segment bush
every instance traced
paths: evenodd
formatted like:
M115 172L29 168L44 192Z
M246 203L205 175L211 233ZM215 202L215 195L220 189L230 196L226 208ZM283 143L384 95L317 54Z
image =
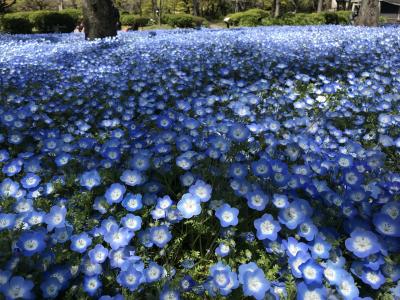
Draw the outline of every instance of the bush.
M260 9L251 9L246 11L232 14L229 15L225 18L229 18L228 22L230 25L237 26L255 26L262 25L262 19L268 16L269 13L267 11Z
M337 24L335 25L339 24L339 18L337 14L333 12L325 12L323 15L325 19L325 24Z
M179 28L193 28L203 26L207 26L207 21L203 18L187 14L170 14L168 15L164 15L163 19L163 23L164 22L172 27Z
M143 27L149 24L150 20L150 18L134 15L126 14L121 16L121 24L124 26L128 26L132 27L136 29L140 27Z
M1 20L1 23L2 31L13 34L27 34L32 33L32 27L33 27L26 14L24 13L14 13L10 14L6 14Z
M70 17L74 19L75 25L77 25L83 18L82 10L78 9L65 9L60 12L60 13L69 15Z
M339 24L346 25L350 24L351 17L352 13L351 11L337 11L336 13L338 17L339 23Z
M71 32L74 30L77 23L76 18L71 15L67 13L47 11L38 11L31 13L29 18L31 22L35 28L39 33L46 33L59 32L66 33Z

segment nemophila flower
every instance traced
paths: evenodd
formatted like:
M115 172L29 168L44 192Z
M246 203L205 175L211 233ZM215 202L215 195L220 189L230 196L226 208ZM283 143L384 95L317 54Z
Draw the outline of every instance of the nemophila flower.
M40 286L42 292L42 296L45 298L48 298L53 299L57 297L62 289L62 286L60 282L56 278L52 277L48 278L45 279L45 280Z
M247 127L240 124L235 124L231 126L230 126L229 130L228 135L231 139L238 142L242 142L246 141L249 137L250 135L250 131Z
M192 289L196 284L196 283L190 275L185 275L182 279L179 284L180 289L184 292L188 292L192 290Z
M279 222L284 225L288 228L293 230L293 229L297 228L298 225L302 223L307 215L305 212L301 202L300 202L296 200L295 201L291 203L287 206L280 210L278 217Z
M286 195L278 194L274 194L273 197L272 203L273 203L275 207L280 208L278 209L284 208L289 204L288 197Z
M150 166L150 162L149 157L143 154L135 154L131 161L131 167L139 171L146 171Z
M93 296L97 294L102 285L102 283L98 277L99 276L85 276L83 280L83 289L88 295Z
M0 293L7 282L8 282L12 275L11 271L7 270L4 270L0 269Z
M117 282L123 287L128 289L132 292L136 290L139 286L141 284L142 272L138 271L133 265L127 269L123 271L121 271L117 277Z
M4 198L10 197L14 197L16 196L20 186L19 185L18 183L8 178L6 178L1 182L0 187L0 196Z
M127 214L126 216L121 219L121 225L132 231L137 231L141 229L142 223L142 218L138 216L136 216L132 214Z
M306 221L302 222L298 228L298 234L301 238L302 237L308 241L312 241L315 237L315 236L318 232L318 228L315 226L311 220Z
M43 220L47 225L47 231L51 231L55 228L61 228L65 226L65 219L67 211L68 210L64 207L55 206L51 207L50 212L45 215Z
M156 207L161 209L164 210L168 209L173 203L173 202L169 196L165 196L161 198L158 198Z
M269 199L267 195L260 190L256 190L252 192L247 194L246 196L247 202L247 204L249 207L258 211L263 211L268 203Z
M327 292L326 288L322 285L318 284L307 284L304 282L300 282L297 286L297 300L309 300L307 299L320 300L327 299Z
M247 176L248 172L247 167L245 164L238 163L234 163L230 165L229 170L229 176L236 178L243 178Z
M227 286L229 283L229 270L224 269L222 270L216 270L213 274L213 281L215 285L219 288L223 288Z
M380 271L372 270L368 268L364 268L362 274L361 278L363 282L367 284L374 289L378 289L384 284L386 280L382 273Z
M205 182L201 180L197 180L196 183L189 188L189 193L198 197L199 198L201 202L206 202L211 198L211 194L212 190L211 185L206 184Z
M217 255L221 257L225 257L226 256L230 253L230 249L229 245L228 245L224 243L220 243L218 247L216 248L215 253Z
M124 195L126 190L125 186L118 183L114 183L106 190L105 197L107 201L110 205L114 203L118 203L122 201Z
M216 216L219 220L222 227L235 226L238 224L238 218L239 210L235 208L233 208L228 204L223 204L222 206L217 209L215 214Z
M179 292L173 289L172 289L167 285L165 285L162 290L160 294L159 300L180 300L180 296Z
M40 177L33 173L28 173L28 174L24 176L21 180L21 182L22 186L26 189L29 189L34 188L38 186L41 180Z
M101 178L99 173L95 170L91 170L93 171L88 171L82 174L80 178L80 185L87 188L88 190L92 190L93 188L94 187L99 186L101 182Z
M363 175L358 172L354 170L345 170L343 173L343 182L348 185L353 186L359 186L363 181Z
M200 199L196 196L190 193L187 193L182 196L181 200L178 201L177 206L177 207L179 211L182 215L183 217L188 219L201 213L201 203Z
M131 212L133 212L139 210L143 207L142 200L142 195L140 194L136 194L134 195L130 193L127 193L122 202L122 206L127 210Z
M356 256L362 258L364 258L372 254L379 252L381 248L377 237L373 232L362 229L356 229L350 234L350 238L346 239L345 244L346 248Z
M315 259L320 258L324 259L328 259L329 257L329 251L331 250L332 246L330 243L323 239L319 237L317 237L314 241L313 245L310 248L312 257Z
M10 279L8 283L5 284L2 290L7 300L8 299L30 299L34 298L34 296L32 292L34 285L32 281L24 278L20 276L15 276Z
M291 267L292 274L297 278L301 278L302 276L301 270L299 268L300 265L304 263L308 260L310 259L310 254L309 256L308 252L301 251L297 251L296 254L297 255L291 256L289 258L289 263Z
M384 235L394 237L400 237L400 217L394 218L387 214L382 213L378 213L374 215L373 219L373 223L377 232Z
M15 159L11 161L3 166L2 171L3 173L9 177L13 176L21 171L22 167L18 160L15 160Z
M0 232L4 230L11 229L14 227L16 220L16 216L15 214L1 213L0 214Z
M272 241L276 240L278 232L282 229L278 222L274 220L272 215L268 214L264 214L261 218L259 218L254 221L254 225L257 231L256 235L259 240L261 240L268 239Z
M184 170L190 170L193 165L193 161L190 159L181 155L182 156L177 157L176 161L176 165Z
M359 296L359 291L355 283L353 278L349 273L341 278L339 283L337 287L337 289L340 295L346 300L354 299Z
M55 162L58 167L61 167L67 165L70 160L71 160L72 156L70 154L66 153L61 153L57 155L55 159Z
M37 253L39 253L43 251L46 246L45 238L45 234L43 232L39 231L27 231L22 233L18 240L17 245L22 251L23 255L26 256L31 256Z
M120 177L120 180L129 186L133 186L140 185L142 182L143 184L143 176L139 171L135 170L125 170Z
M162 248L172 239L172 235L167 226L163 225L159 226L150 228L150 238L152 242L153 243L160 248Z
M104 241L106 241L110 246L113 250L115 250L119 248L127 246L134 235L133 231L131 231L127 228L123 227L121 228L114 228L109 232L104 235Z
M258 177L265 178L269 177L271 173L271 168L268 161L265 159L261 159L252 163L251 164L251 168L254 175Z
M162 219L166 217L166 211L157 207L154 207L156 208L151 211L151 215L154 220L157 220Z
M262 270L258 268L256 270L252 271L247 271L243 276L243 294L246 296L252 296L256 299L259 300L264 299L266 293L270 288L270 282L266 279L264 274Z
M196 178L195 175L190 172L186 172L186 173L180 176L180 181L182 185L188 187L192 185L195 181Z
M70 245L71 250L80 253L84 253L88 247L92 244L92 240L87 233L84 232L84 233L73 235L71 237L71 247Z
M312 259L309 259L309 260L299 266L299 270L301 271L303 276L302 277L306 283L307 284L322 284L323 274L323 269L317 262Z
M109 253L108 249L101 245L102 244L98 244L92 249L91 249L88 253L91 263L95 264L100 263L100 264L104 262L107 258Z
M150 283L155 282L160 280L164 273L164 268L156 263L155 262L151 262L146 269L144 269L143 273L147 283Z
M342 277L344 277L345 273L345 271L341 268L335 265L331 262L329 260L329 262L325 264L323 272L325 278L329 283L331 285L338 285Z
M289 239L283 241L282 243L286 250L286 252L289 257L292 257L296 256L298 252L308 252L309 246L304 243L300 242L298 242L295 238L291 237L287 238Z

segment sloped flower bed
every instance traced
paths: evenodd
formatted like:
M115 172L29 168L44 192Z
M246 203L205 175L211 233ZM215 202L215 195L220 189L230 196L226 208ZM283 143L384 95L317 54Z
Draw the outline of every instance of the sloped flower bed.
M278 27L230 30L170 31L123 33L115 40L85 42L81 35L0 36L0 293L7 299L205 299L212 298L243 299L247 297L258 299L393 299L400 296L400 126L400 34L396 28L369 29L333 26L318 27Z

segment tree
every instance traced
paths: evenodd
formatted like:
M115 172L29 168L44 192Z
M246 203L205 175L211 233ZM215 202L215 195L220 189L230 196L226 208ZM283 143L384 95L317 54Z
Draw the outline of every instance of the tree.
M116 36L118 27L119 17L119 11L114 5L112 0L83 0L83 22L84 26L85 38L90 40L98 38L102 38Z
M379 22L379 13L380 15L379 6L379 0L362 0L360 10L359 8L359 13L355 20L355 24L357 25L366 26L378 26Z
M6 1L8 0L0 0L0 14L4 14L7 10L9 8L16 3L16 0Z

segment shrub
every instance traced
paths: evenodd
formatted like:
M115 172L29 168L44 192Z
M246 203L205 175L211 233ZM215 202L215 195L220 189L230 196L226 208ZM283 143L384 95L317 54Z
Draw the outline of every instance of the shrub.
M126 14L121 16L121 24L125 26L129 26L136 29L140 27L143 27L149 24L150 19L146 17L135 15Z
M352 13L351 11L337 11L336 13L338 17L339 23L339 24L346 25L350 24L351 17Z
M30 14L30 20L35 28L39 33L47 33L58 32L67 33L73 31L77 23L75 17L74 17L67 13L47 11L37 11Z
M33 27L26 14L24 13L14 13L10 14L6 14L1 20L1 23L2 31L13 34L27 34L32 33L32 27Z
M227 18L229 18L229 24L233 25L234 26L255 26L262 25L262 19L268 16L268 12L264 10L260 9L251 9L246 11L232 14L228 15Z
M337 14L333 12L325 12L323 15L325 19L325 24L337 24L335 25L339 24L339 18Z
M163 20L165 23L173 27L178 28L193 28L203 26L207 26L207 21L203 18L187 14L171 14L167 15L164 15Z
M70 15L68 16L72 17L74 20L76 26L83 18L82 10L78 9L65 9L60 12L60 13Z

